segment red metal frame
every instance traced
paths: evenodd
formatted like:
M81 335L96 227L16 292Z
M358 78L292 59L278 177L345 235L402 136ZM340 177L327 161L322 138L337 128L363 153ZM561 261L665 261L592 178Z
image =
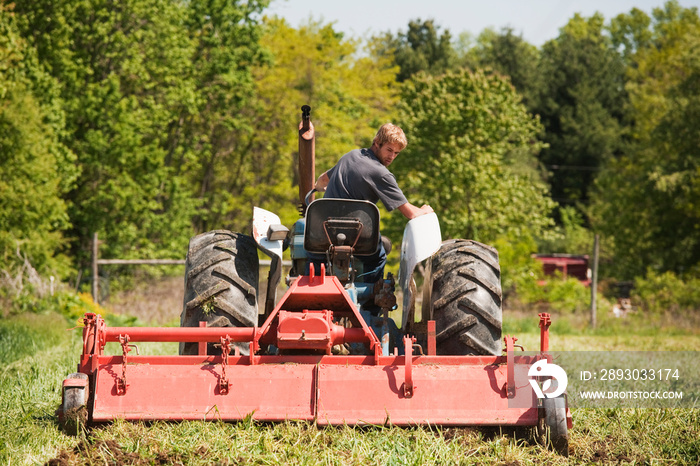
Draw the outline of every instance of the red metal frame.
M428 355L414 354L415 338L404 338L404 355L382 355L378 338L366 324L338 280L322 271L318 274L297 278L260 328L177 328L107 327L100 315L85 315L84 346L78 369L90 377L89 413L92 421L106 421L118 418L134 420L173 420L200 419L240 420L248 416L261 421L306 420L324 424L379 424L506 425L535 426L538 421L537 399L526 375L530 365L543 356L517 355L514 349L516 338L506 336L506 356L435 356L435 322L428 322ZM141 341L218 343L222 344L222 355L164 356L129 355L130 345ZM348 342L366 343L369 355L331 355L331 346ZM259 353L261 347L273 343L280 349L309 350L307 355L267 355ZM250 355L229 354L233 342L250 342ZM122 356L103 355L106 342L121 342ZM342 318L353 325L349 329L336 323ZM549 329L543 325L543 342Z
M541 330L540 335L540 351L545 352L549 351L549 328L551 324L551 319L550 314L546 313L540 313L538 315L540 319L539 326Z

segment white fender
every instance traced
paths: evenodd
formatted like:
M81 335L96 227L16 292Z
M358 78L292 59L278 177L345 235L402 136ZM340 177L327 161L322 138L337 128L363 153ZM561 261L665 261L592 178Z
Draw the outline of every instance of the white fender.
M430 257L439 250L442 242L440 227L437 215L433 213L422 215L409 221L405 227L401 250L399 276L399 285L403 293L403 311L402 328L406 328L409 307L413 297L410 285L414 269L417 264Z
M279 217L274 213L258 207L254 207L253 218L253 237L258 244L262 247L263 251L269 254L268 251L278 256L282 260L283 250L283 240L274 240L272 241L267 239L267 233L271 225L278 225L281 223Z

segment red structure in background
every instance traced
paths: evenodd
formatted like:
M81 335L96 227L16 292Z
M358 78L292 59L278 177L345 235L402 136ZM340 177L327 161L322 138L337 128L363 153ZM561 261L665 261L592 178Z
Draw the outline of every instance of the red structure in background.
M536 254L531 256L542 263L545 276L553 276L557 270L562 274L563 278L573 277L581 281L584 285L589 286L591 282L590 270L588 265L589 255L553 254Z

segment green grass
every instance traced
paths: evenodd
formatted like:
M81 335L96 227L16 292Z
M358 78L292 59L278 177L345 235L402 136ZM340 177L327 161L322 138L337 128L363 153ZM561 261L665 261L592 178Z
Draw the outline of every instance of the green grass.
M57 314L24 314L19 316L0 320L0 410L0 464L39 464L55 456L59 449L71 447L75 440L63 434L58 430L54 413L60 402L61 381L70 372L75 371L81 346L78 331L66 331L68 321Z
M552 315L552 323L549 330L550 350L555 351L700 351L700 329L686 326L684 317L654 316L650 317L642 314L637 314L625 319L618 319L605 315L599 316L598 324L595 329L590 328L587 315L568 314L563 316ZM512 316L504 312L503 335L515 335L527 351L539 351L540 339L539 319L535 313L532 317Z
M247 420L236 423L169 422L137 423L118 421L96 427L76 438L59 431L54 412L60 401L60 386L65 375L75 370L80 350L80 330L65 331L71 324L56 314L25 314L0 320L0 465L43 464L53 458L60 458L67 464L360 464L585 464L597 462L604 464L697 464L700 459L700 411L696 409L581 409L573 411L574 427L570 434L571 457L567 460L533 442L526 433L512 429L359 427L320 427L304 422L269 424ZM570 320L555 318L552 330L551 350L700 350L697 332L682 328L655 335L643 326L616 322L596 330L587 330ZM517 334L527 349L536 350L539 344L537 321L507 319L505 333ZM140 346L141 353L164 354L177 352L172 344Z

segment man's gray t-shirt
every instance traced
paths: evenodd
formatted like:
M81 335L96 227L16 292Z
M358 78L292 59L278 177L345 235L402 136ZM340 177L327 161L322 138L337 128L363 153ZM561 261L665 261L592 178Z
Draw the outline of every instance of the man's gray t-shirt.
M344 155L333 168L328 171L329 180L324 197L331 198L366 200L375 203L380 199L387 210L391 211L406 203L407 199L399 187L394 176L376 157L370 149L355 149Z

